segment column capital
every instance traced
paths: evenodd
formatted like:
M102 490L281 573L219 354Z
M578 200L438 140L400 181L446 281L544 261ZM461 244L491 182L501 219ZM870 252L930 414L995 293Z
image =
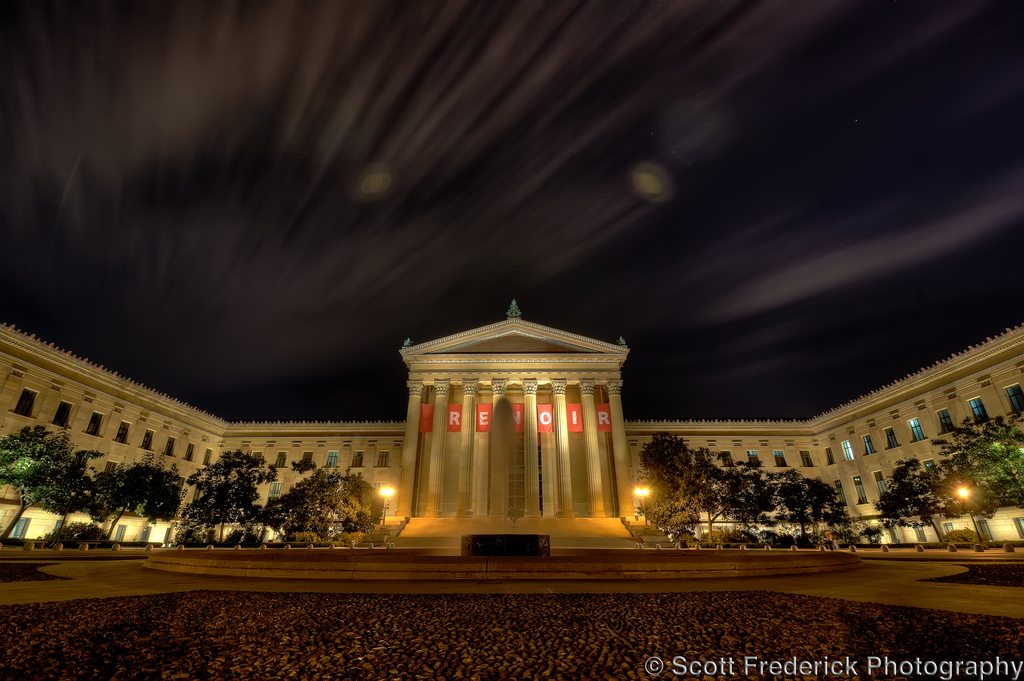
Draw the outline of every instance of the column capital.
M610 395L613 394L617 395L621 394L622 386L623 381L619 380L613 380L607 382L607 388Z
M566 391L567 381L562 379L556 379L551 381L552 390L554 394L559 395L564 395Z
M506 379L492 379L490 384L492 393L497 396L501 396L505 395L507 384Z
M464 395L475 395L477 391L478 385L477 380L463 380L462 387Z
M449 394L450 386L450 381L446 380L439 381L434 382L435 395L440 396L446 396Z
M410 396L418 396L422 397L423 387L423 383L419 381L408 381L407 386Z
M538 382L532 379L524 380L522 384L524 393L530 395L536 395L538 387Z
M595 386L595 381L591 379L582 379L579 383L582 394L587 395L593 395L594 390Z

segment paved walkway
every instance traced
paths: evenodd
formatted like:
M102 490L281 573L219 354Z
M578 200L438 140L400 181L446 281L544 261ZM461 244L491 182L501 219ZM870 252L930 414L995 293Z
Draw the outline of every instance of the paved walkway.
M316 580L244 579L170 573L145 568L142 560L90 561L77 560L56 562L42 571L69 579L38 582L13 582L0 584L0 604L10 604L202 590L289 592L395 593L595 593L627 592L638 593L762 590L980 614L1024 617L1024 588L922 582L918 580L959 573L965 569L947 560L945 555L926 556L922 559L868 560L859 568L843 572L785 577L754 577L687 580L594 581L464 582L392 581L341 582ZM1021 559L1023 554L989 554L959 554L964 561ZM61 559L39 552L31 556L32 561L48 562Z

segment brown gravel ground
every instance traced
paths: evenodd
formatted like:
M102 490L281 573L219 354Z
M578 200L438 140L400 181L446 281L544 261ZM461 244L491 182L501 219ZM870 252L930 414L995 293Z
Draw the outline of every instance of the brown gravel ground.
M952 583L999 586L1024 587L1024 564L993 564L977 565L962 565L968 568L968 572L950 576L933 578L924 581L945 582Z
M50 564L49 563L9 564L0 563L0 583L5 582L28 581L41 581L59 579L64 579L63 577L59 577L40 572L36 569Z
M899 659L1020 659L1024 650L1024 620L953 613L767 592L714 592L652 594L392 595L197 592L0 607L0 676L7 678L127 679L132 678L209 679L649 679L641 665L649 655L710 659L748 654L773 659L884 655Z

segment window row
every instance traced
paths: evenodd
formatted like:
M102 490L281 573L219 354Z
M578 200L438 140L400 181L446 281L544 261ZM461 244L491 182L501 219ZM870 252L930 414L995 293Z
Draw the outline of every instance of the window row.
M382 468L390 467L390 450L381 450L377 452L375 467ZM364 458L364 451L353 451L351 464L348 468L361 468L365 467ZM330 450L327 454L326 461L323 467L332 468L338 468L339 452L336 450ZM284 451L278 451L274 465L275 468L285 468L288 464L288 452ZM301 456L302 461L313 461L313 451L304 451Z

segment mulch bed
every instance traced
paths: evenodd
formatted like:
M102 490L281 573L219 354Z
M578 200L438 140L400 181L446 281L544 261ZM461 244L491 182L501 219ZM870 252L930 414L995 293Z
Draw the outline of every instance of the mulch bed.
M1024 587L1024 564L982 564L962 565L968 568L968 572L944 577L931 578L923 581L945 582L949 583L1019 587Z
M7 582L32 581L40 581L60 579L66 578L51 575L38 571L37 568L43 567L52 563L36 563L22 564L0 563L0 583Z
M648 656L687 655L691 660L756 655L766 659L885 655L898 659L1021 659L1024 620L945 612L768 592L712 592L656 594L389 595L368 594L250 593L207 591L0 607L0 678L320 679L325 678L386 679L444 678L489 679L650 679L641 666Z

